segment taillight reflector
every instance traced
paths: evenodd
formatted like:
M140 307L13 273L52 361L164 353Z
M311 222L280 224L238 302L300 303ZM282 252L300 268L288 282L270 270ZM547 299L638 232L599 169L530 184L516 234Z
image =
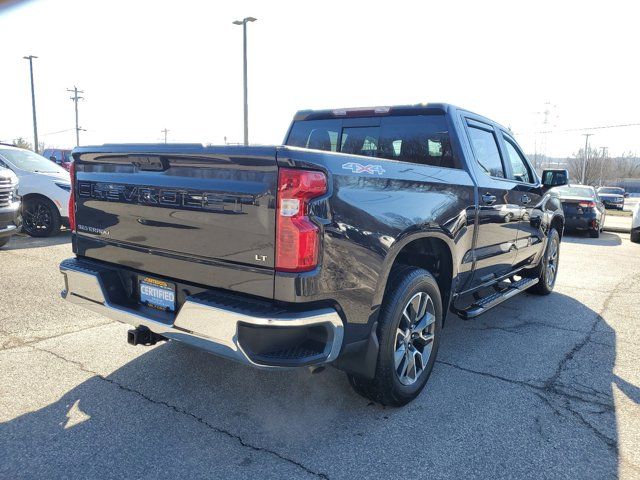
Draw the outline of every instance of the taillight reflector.
M300 272L312 270L317 266L319 253L319 227L308 219L308 201L322 195L327 192L327 180L324 173L317 171L280 168L278 180L276 236L276 243L275 250L276 254L275 265L276 270L287 272Z
M76 231L75 205L75 164L76 163L72 162L69 167L70 181L71 184L70 197L68 205L69 226L71 231L74 232Z
M587 201L581 201L583 202L579 202L579 206L583 208L595 208L596 205L595 202Z

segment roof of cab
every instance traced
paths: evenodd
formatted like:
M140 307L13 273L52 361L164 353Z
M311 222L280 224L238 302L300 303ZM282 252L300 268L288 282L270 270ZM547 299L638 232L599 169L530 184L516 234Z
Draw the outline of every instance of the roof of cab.
M467 109L461 108L451 104L437 102L435 103L425 103L410 105L382 106L378 106L347 108L341 108L317 110L300 110L295 115L293 121L300 121L334 119L360 117L385 116L432 115L441 115L455 112L456 111L467 113L484 121L494 124L506 132L510 130L497 122Z
M453 106L445 103L430 103L426 104L388 106L379 106L348 108L341 108L317 110L302 110L297 112L294 117L294 121L315 120L341 118L362 117L400 115L428 115L445 114Z

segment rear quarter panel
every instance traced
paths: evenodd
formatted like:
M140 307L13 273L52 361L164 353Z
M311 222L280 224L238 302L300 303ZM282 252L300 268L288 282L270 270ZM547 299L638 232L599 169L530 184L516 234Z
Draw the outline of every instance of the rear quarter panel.
M474 184L466 170L441 168L361 156L284 147L278 151L279 165L324 170L329 178L329 190L326 196L313 202L310 208L310 217L322 227L322 260L317 270L305 275L276 274L275 298L284 301L311 301L331 298L338 302L351 326L347 332L349 342L369 333L367 325L374 321L381 302L388 273L398 252L411 241L428 236L436 237L446 242L452 252L454 275L461 283L470 272L472 243L475 219ZM364 169L355 168L352 164L360 164Z

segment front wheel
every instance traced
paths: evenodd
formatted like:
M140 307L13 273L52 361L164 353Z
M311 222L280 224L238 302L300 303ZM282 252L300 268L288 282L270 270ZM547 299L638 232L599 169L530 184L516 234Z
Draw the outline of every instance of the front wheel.
M543 256L538 267L534 268L530 276L539 278L539 282L528 290L532 293L540 295L549 295L553 290L557 276L559 263L560 245L560 237L558 231L553 227L549 232L547 240L547 245Z
M394 270L390 276L390 284L378 321L379 350L375 375L372 380L349 374L349 380L354 389L360 394L383 405L396 406L405 405L418 396L424 387L432 371L438 348L442 323L442 305L439 288L434 278L428 271L418 268L404 266Z
M37 197L28 199L24 202L22 211L23 223L23 230L29 235L33 237L47 237L59 234L61 226L61 218L58 210L51 200L43 197Z

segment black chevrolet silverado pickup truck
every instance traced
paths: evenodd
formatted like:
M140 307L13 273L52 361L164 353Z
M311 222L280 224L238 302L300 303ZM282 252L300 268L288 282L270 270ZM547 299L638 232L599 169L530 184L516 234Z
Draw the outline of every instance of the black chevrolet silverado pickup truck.
M432 370L447 312L470 319L524 290L543 295L551 292L556 279L564 218L560 200L542 183L508 130L486 118L445 104L297 112L282 147L133 144L75 148L73 152L71 218L74 257L61 263L67 300L135 327L128 334L128 343L150 345L165 339L181 341L221 356L264 368L317 367L329 363L345 371L357 392L385 405L404 405L420 393Z

